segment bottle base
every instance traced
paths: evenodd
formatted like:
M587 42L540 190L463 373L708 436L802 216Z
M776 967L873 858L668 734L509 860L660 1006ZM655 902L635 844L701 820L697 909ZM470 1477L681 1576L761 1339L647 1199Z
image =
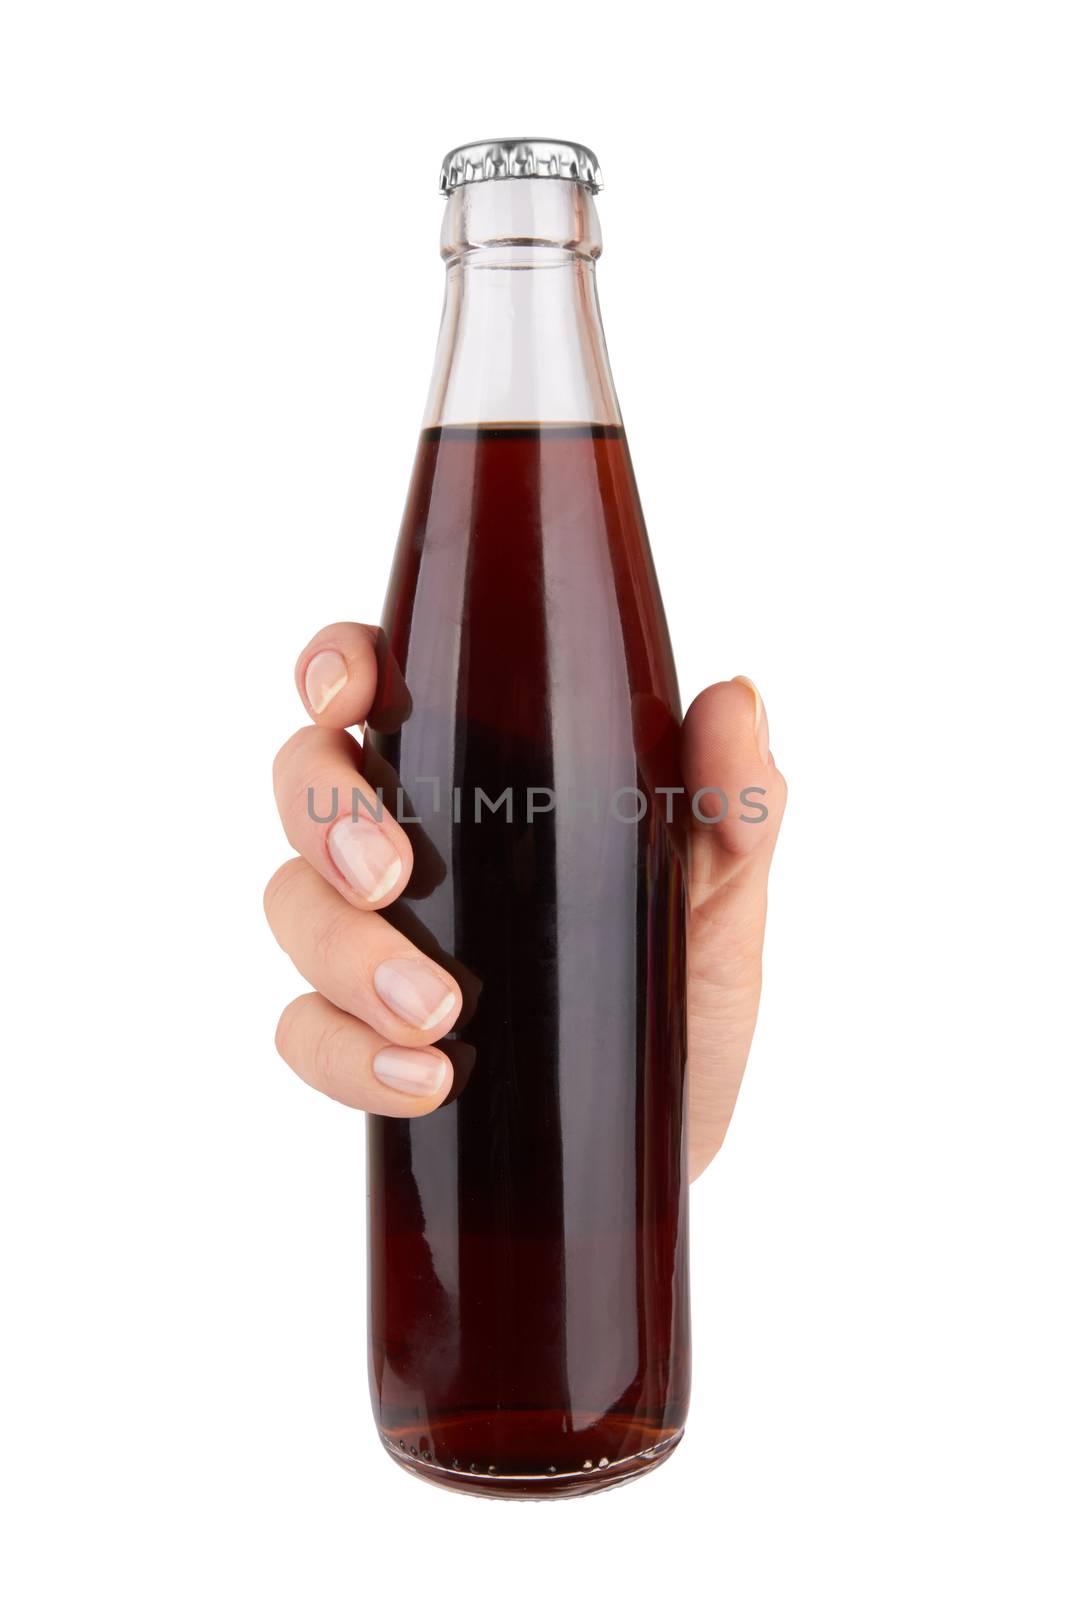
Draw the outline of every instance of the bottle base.
M481 1497L511 1499L555 1499L597 1493L634 1480L655 1469L671 1456L685 1434L683 1428L644 1451L613 1462L586 1460L573 1468L562 1467L528 1473L500 1472L490 1465L483 1469L474 1464L469 1467L439 1465L381 1433L382 1441L391 1457L409 1473L439 1487Z

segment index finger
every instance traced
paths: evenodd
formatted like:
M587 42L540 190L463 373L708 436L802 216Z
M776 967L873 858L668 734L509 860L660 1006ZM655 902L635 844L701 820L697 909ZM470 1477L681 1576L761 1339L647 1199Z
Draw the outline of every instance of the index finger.
M314 722L323 727L341 729L361 724L366 720L376 695L378 675L376 653L379 629L354 622L337 622L319 631L299 655L295 671L297 687L306 709Z

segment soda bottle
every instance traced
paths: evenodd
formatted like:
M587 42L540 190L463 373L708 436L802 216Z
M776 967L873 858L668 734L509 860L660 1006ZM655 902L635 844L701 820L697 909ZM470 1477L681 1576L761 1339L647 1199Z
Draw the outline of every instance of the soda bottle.
M370 1374L375 1415L386 1448L409 1470L454 1489L499 1496L560 1496L591 1492L652 1469L676 1447L686 1418L689 1382L685 1053L685 803L679 768L680 701L665 621L606 352L596 291L598 162L584 146L527 138L460 147L444 160L446 293L436 361L383 617L378 697L368 722L363 769L409 830L416 863L404 897L384 914L460 981L465 1003L455 1029L442 1043L456 1075L449 1101L424 1119L369 1118Z

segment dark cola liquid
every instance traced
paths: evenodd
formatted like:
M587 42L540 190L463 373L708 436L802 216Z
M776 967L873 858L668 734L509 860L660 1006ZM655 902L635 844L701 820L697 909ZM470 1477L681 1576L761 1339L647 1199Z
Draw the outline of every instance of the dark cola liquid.
M417 863L406 896L386 915L459 978L466 1001L457 1029L445 1042L457 1080L449 1103L423 1120L369 1118L371 1391L382 1436L407 1465L462 1488L509 1494L586 1492L644 1469L668 1452L685 1421L689 1382L685 1105L685 810L678 773L679 702L672 659L624 434L608 425L428 429L420 444L384 617L379 697L367 731L365 771L407 822Z

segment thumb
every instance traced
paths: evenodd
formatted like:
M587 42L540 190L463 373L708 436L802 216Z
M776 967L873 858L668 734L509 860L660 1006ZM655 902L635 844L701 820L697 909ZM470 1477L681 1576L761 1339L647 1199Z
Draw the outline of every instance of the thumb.
M682 768L691 803L688 958L689 1109L690 1177L695 1178L719 1149L733 1111L752 1040L759 1003L768 873L786 799L786 785L769 752L769 731L762 699L748 678L738 678L706 688L690 708L683 725Z
M694 889L713 889L733 875L741 864L765 853L768 862L780 826L786 798L786 785L769 751L769 729L766 710L758 690L749 678L738 677L705 688L690 707L683 724L682 771L690 800Z

